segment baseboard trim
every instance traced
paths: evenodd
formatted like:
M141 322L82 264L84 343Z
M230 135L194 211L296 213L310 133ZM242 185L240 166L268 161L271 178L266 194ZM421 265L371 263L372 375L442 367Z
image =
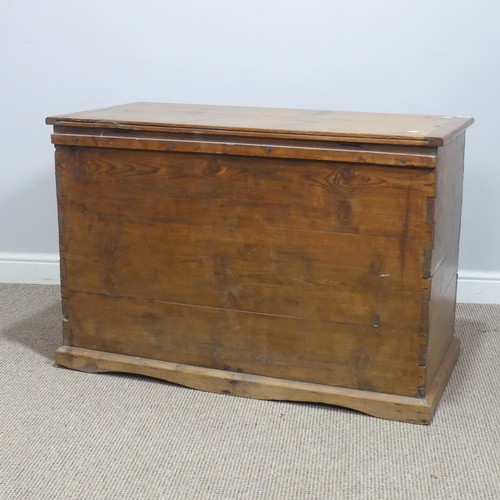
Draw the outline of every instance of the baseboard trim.
M59 284L60 280L59 254L35 253L0 253L0 283L20 283L43 284Z
M458 275L457 302L464 303L491 304L500 304L500 273L485 272L477 271L459 271Z
M0 283L59 284L60 280L59 258L58 254L28 253L0 253ZM466 303L500 304L500 273L496 273L476 271L458 271L457 302Z

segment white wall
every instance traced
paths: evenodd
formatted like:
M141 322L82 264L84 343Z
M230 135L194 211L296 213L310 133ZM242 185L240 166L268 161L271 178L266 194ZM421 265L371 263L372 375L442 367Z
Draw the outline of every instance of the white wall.
M500 71L499 3L495 1L423 0L416 2L357 0L254 0L248 3L234 0L87 0L83 3L58 0L2 0L0 12L0 135L1 139L0 224L0 281L49 281L57 278L57 227L50 129L43 124L44 116L140 100L390 112L473 115L477 123L468 131L461 248L459 300L500 302L500 147L500 101L498 94Z

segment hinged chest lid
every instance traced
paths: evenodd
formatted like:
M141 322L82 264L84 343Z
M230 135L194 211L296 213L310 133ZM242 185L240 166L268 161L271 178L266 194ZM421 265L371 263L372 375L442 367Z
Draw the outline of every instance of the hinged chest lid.
M94 110L55 116L47 118L46 123L55 125L128 130L175 132L215 135L230 135L234 137L272 138L303 140L330 141L386 145L419 146L438 147L461 132L473 122L472 118L460 117L369 113L288 109L154 103L139 102Z

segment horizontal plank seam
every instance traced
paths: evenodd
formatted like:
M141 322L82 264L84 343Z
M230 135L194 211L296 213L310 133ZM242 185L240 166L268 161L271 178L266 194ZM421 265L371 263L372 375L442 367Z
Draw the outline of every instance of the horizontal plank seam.
M118 295L116 294L107 294L87 291L74 289L69 289L67 295L68 295L72 292L95 296L102 296L114 299L136 300L146 302L165 304L169 305L182 306L196 308L202 308L228 312L250 314L255 314L264 316L284 318L289 319L306 320L308 319L304 317L262 312L249 310L223 308L214 306L202 305L176 302L142 297ZM350 324L349 322L344 324Z
M304 321L310 321L314 318L273 313L267 313L253 310L235 309L230 309L221 307L205 305L182 303L171 301L150 298L112 294L108 294L76 289L68 288L64 296L68 299L71 293L75 293L89 295L97 297L105 297L113 299L121 299L154 303L170 305L184 307L199 308L234 313L252 314L269 317L273 317L287 319L292 319ZM326 325L341 325L355 327L368 327L372 326L372 322L362 323L355 323L336 321L321 320L322 323ZM376 332L377 328L372 329Z
M87 212L69 207L65 208L65 213L69 213L80 214L84 213L94 217L101 216L112 218L118 218L130 223L141 223L145 222L165 224L165 225L190 226L204 227L208 228L215 227L220 227L213 224L195 223L186 222L182 223L166 221L161 218L144 217L135 215L124 215L120 213L100 212ZM305 229L268 226L261 225L261 230L285 231L307 233L332 234L342 234L363 237L374 237L387 238L404 241L428 241L429 237L404 237L389 235L364 232L359 232L336 230L329 231L325 230ZM222 226L227 229L252 229L256 226L239 224L235 225L225 224Z

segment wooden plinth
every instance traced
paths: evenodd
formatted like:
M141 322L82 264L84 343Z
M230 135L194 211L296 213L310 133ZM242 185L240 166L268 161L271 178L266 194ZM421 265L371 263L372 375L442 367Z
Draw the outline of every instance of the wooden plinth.
M430 424L440 398L459 355L460 341L454 337L437 374L425 398L410 397L286 380L154 360L87 349L63 346L56 351L55 361L59 365L86 372L125 372L153 377L199 390L265 400L280 400L321 403L345 407L374 416L386 419L421 424Z

